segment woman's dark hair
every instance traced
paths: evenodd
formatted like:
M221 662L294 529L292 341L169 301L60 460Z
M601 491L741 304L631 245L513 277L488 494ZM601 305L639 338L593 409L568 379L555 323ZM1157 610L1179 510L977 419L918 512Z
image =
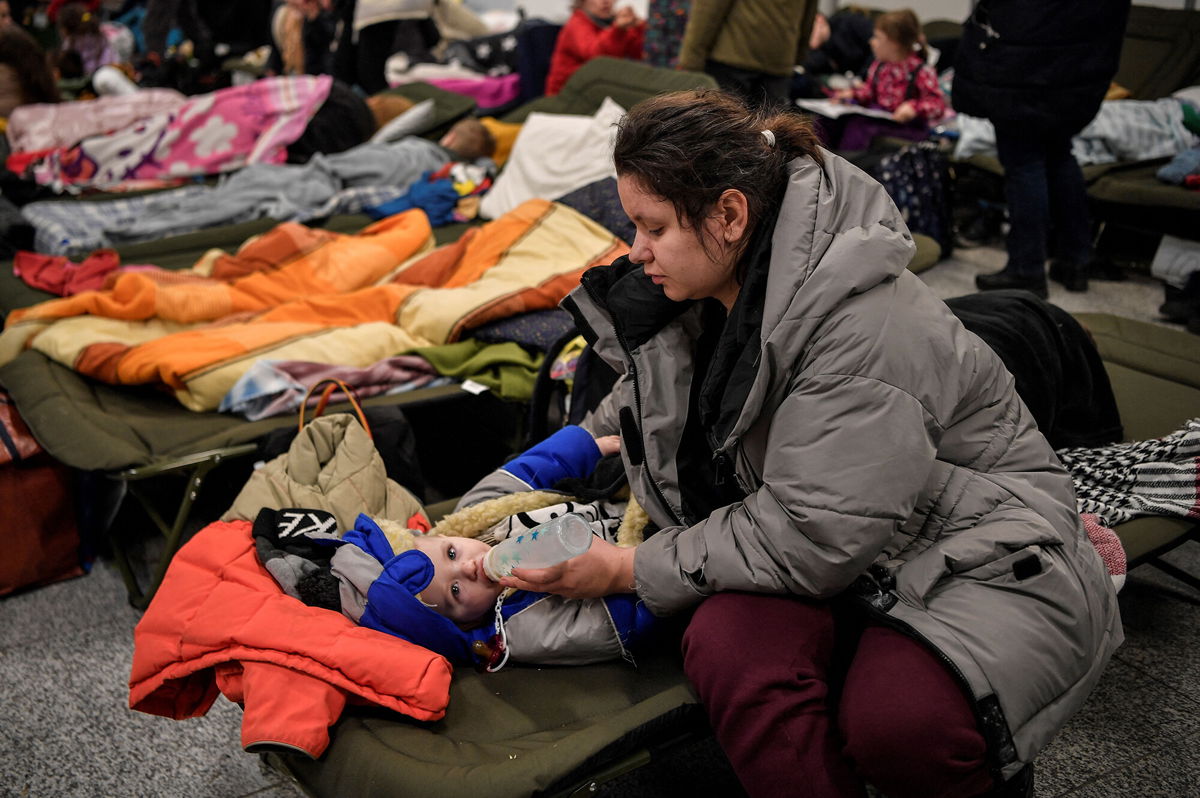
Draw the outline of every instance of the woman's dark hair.
M0 29L0 64L5 64L13 69L20 84L23 103L53 103L59 101L60 95L46 54L36 40L19 25L10 25Z
M736 189L746 196L752 227L740 242L746 246L755 225L781 201L787 178L786 164L797 157L808 156L821 161L819 142L809 121L795 112L751 109L737 96L720 90L706 89L671 93L650 98L635 105L620 123L614 148L614 162L617 175L635 177L645 190L672 203L679 218L694 229L703 246L702 223L725 190Z

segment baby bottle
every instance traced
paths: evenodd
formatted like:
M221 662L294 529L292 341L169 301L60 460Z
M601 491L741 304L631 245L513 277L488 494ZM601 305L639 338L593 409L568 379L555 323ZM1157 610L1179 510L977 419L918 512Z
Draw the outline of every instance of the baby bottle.
M583 553L590 547L593 535L590 526L582 517L574 513L567 513L519 534L511 535L490 550L484 558L483 567L488 577L494 581L510 574L514 568L541 568L556 564Z

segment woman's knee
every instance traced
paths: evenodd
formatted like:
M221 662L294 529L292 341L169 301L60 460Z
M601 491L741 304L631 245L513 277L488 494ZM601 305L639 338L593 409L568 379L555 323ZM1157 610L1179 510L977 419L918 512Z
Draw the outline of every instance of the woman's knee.
M987 749L966 695L950 670L923 645L898 632L873 626L864 633L850 669L839 706L838 724L845 742L844 753L860 774L890 796L965 796L981 794L993 785L987 765Z

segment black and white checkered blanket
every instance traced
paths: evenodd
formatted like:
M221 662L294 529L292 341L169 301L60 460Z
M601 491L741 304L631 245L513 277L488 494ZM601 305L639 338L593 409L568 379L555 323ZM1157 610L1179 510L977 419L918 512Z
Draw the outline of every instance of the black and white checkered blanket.
M1200 418L1189 420L1184 427L1162 438L1093 448L1076 448L1062 449L1056 452L1073 476L1079 513L1095 513L1108 528L1142 516L1167 516L1200 520Z

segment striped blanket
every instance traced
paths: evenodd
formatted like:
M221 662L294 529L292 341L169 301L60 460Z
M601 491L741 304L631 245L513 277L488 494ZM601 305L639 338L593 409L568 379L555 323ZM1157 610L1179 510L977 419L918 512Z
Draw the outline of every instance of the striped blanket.
M212 410L251 364L259 359L300 360L361 368L410 349L455 341L468 329L523 312L553 308L577 283L585 268L610 262L629 249L609 232L567 206L533 199L484 227L471 229L457 242L433 250L430 226L423 211L409 211L378 222L351 236L285 223L243 245L235 255L211 250L187 273L153 270L122 273L108 289L77 294L12 312L0 337L0 365L31 347L89 377L120 385L161 385L193 411Z
M1105 526L1111 527L1142 516L1165 516L1200 520L1200 419L1192 419L1181 429L1162 438L1093 448L1060 449L1057 454L1074 477L1079 513L1096 515Z

